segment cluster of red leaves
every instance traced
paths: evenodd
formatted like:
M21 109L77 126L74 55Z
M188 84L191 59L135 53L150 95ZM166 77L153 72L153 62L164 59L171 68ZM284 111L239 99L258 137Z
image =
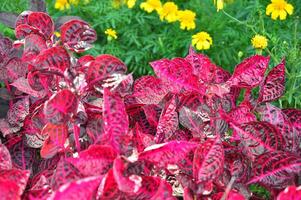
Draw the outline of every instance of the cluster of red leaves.
M185 200L200 199L216 199L231 200L256 199L248 189L249 185L255 183L260 184L270 190L275 199L279 192L288 186L300 184L301 160L300 153L301 111L294 109L280 109L269 103L283 95L285 87L285 60L267 73L269 58L257 55L246 59L236 67L233 75L212 63L208 57L196 53L191 49L186 58L163 59L150 63L157 76L144 76L134 81L131 74L126 74L127 68L122 61L110 55L102 55L94 57L88 55L77 58L73 53L86 51L96 39L96 33L86 22L79 20L70 20L60 26L61 38L54 37L54 23L47 14L40 12L24 12L17 19L15 28L18 41L13 42L7 38L0 37L0 80L6 83L10 104L10 108L5 119L0 120L0 190L2 199L154 199L174 199L181 195ZM279 194L278 199L294 199L294 195L300 196L300 189L291 186ZM245 90L244 99L239 105L237 100L241 90ZM252 94L252 89L259 87L258 99Z

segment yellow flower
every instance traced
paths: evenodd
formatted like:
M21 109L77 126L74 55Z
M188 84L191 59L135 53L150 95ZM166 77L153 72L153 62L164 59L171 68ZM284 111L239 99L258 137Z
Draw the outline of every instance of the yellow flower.
M185 11L178 11L178 18L180 22L180 28L184 30L186 28L188 29L186 30L195 29L196 26L195 21L196 14L192 11L188 10L183 10Z
M127 0L126 4L127 2L127 7L131 9L132 8L135 6L136 2L136 0Z
M106 29L105 34L107 35L108 39L108 40L117 39L117 32L114 30L110 28L108 29Z
M80 0L56 0L55 4L55 8L59 10L71 9L70 8L70 6L73 5L75 6L78 5L78 4ZM86 0L82 1L84 2L84 4L90 3L88 2L91 0Z
M258 34L254 36L251 41L254 48L259 49L264 49L266 48L268 44L268 40L265 36L259 35Z
M216 5L217 9L217 11L222 10L224 7L224 0L214 0L214 4Z
M205 50L209 49L213 42L212 43L212 39L210 35L206 32L202 32L204 31L200 32L192 36L192 45L196 47L199 50Z
M279 16L280 20L285 20L287 16L287 14L292 15L294 7L293 8L292 4L287 3L286 0L271 0L271 2L266 8L266 15L271 15L271 18L274 20L276 20Z
M174 22L178 20L178 6L173 2L167 2L167 4L166 2L158 12L159 15L161 20L166 19L170 24L170 22Z
M61 37L61 33L57 31L55 31L54 34L57 38Z
M140 8L145 10L146 12L150 13L154 11L154 10L159 11L161 9L162 5L160 0L147 0L147 1L140 4Z

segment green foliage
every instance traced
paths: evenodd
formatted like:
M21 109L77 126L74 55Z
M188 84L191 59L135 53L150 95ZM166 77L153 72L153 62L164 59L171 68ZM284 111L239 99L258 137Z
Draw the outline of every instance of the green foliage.
M213 44L209 50L201 52L208 55L215 63L232 72L236 64L245 58L258 52L252 47L251 42L252 37L256 34L261 34L268 38L268 47L262 51L262 54L271 56L271 67L279 63L284 56L287 62L287 73L286 94L276 103L283 107L292 107L301 108L301 74L300 70L301 66L301 53L300 49L301 37L300 16L301 10L301 0L287 0L295 7L293 15L289 16L283 21L277 20L273 20L265 14L266 6L271 2L268 0L255 0L251 1L245 0L235 0L231 3L227 3L224 10L217 12L212 0L192 0L188 1L178 0L174 1L181 10L188 9L196 12L197 18L196 22L197 26L195 30L187 31L181 30L179 22L169 23L160 20L158 14L155 12L149 14L142 10L139 5L143 0L137 0L136 5L130 10L126 5L122 5L118 8L112 7L112 0L101 1L97 0L90 0L89 4L84 4L83 0L77 5L71 7L71 9L60 11L54 8L55 0L47 0L47 8L49 13L55 18L66 15L76 15L89 22L96 30L98 34L98 39L94 48L87 52L93 55L97 55L103 53L112 54L120 58L128 65L129 69L137 77L146 74L154 74L148 63L154 60L165 57L169 58L185 56L191 43L191 36L201 31L205 31L209 33L213 39ZM27 4L25 0L4 0L4 3L0 6L2 11L12 11L19 13L27 8ZM117 32L118 36L117 40L108 40L104 32L108 28L114 28ZM6 31L0 26L1 33ZM163 3L167 1L162 0Z
M253 184L249 186L250 191L256 196L260 197L264 199L270 199L270 195L269 191L265 189L265 188L261 186L256 184Z

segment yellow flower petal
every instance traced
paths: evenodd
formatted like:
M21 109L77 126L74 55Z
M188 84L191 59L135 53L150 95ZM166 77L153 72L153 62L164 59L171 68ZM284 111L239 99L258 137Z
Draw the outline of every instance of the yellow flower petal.
M280 10L279 12L280 20L285 20L287 15L287 14L284 10Z
M270 15L274 10L274 8L273 4L269 4L266 8L266 15Z
M293 13L294 8L291 4L287 4L285 8L285 9L289 15L292 15Z
M277 19L279 15L279 11L277 10L276 10L272 12L271 18L274 20L276 20Z

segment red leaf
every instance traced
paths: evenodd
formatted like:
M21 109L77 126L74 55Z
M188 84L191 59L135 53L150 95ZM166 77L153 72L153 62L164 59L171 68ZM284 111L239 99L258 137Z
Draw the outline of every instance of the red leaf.
M294 186L289 186L284 190L277 196L277 200L301 200L301 186L298 187Z
M165 108L162 112L159 120L157 128L157 132L155 138L156 143L161 143L170 137L171 137L178 127L178 115L176 111L177 106L176 103L176 99L175 97L171 97L173 98L167 103Z
M241 64L237 65L232 76L227 82L229 85L234 86L241 88L253 88L259 85L262 81L269 62L269 57L259 56L260 55L256 55L245 59Z
M113 174L113 170L112 169L108 171L108 172L103 178L99 186L97 193L97 199L107 200L116 199L120 199L121 196L126 196L120 191L119 190Z
M95 30L90 27L89 24L83 21L74 19L76 20L71 20L67 22L61 26L61 39L63 43L69 50L77 52L82 52L88 50L93 42L96 41L97 37Z
M45 104L44 108L44 112L46 119L50 122L54 124L59 124L64 123L69 120L71 114L75 112L76 112L78 104L78 100L76 96L70 90L66 89L64 89L53 95Z
M58 46L57 47L53 47L45 50L40 53L37 57L35 61L34 65L36 68L37 69L59 69L63 72L68 68L71 66L70 59L68 52L62 47Z
M8 150L5 145L1 144L0 145L0 171L3 170L8 170L12 168L12 163L10 154Z
M285 88L285 61L283 58L282 62L271 70L265 79L262 86L260 88L258 100L259 103L264 102L270 102L275 100L282 96L284 92Z
M61 186L49 199L52 200L63 200L68 199L68 200L89 199L94 199L96 195L97 188L101 181L102 177L96 176L92 177L89 177L72 182Z
M106 174L112 165L115 158L117 156L115 151L109 146L95 145L91 145L88 149L80 152L78 158L71 158L67 159L67 161L73 164L82 174L86 176L97 175L102 175Z
M257 183L261 183L266 186L275 188L280 189L284 188L288 185L291 184L294 178L295 174L300 174L301 170L301 157L291 153L278 151L273 151L275 152L270 152L263 154L257 158L253 164L252 172L253 176L247 184Z
M199 147L195 150L193 164L193 175L196 180L196 182L205 182L207 181L216 179L223 171L224 159L224 150L221 142L219 138L215 138L217 139L210 139L198 146Z
M29 14L28 19L28 24L40 30L40 31L44 36L47 40L48 39L53 35L54 29L54 24L50 16L47 14L43 12L33 12Z
M42 158L50 158L54 156L60 149L64 148L65 141L68 135L68 129L66 124L61 124L57 125L49 123L45 125L42 131L41 135L44 136L48 135L49 136L44 143L40 153Z
M170 164L172 165L174 164L178 164L178 162L180 162L185 159L188 153L193 150L197 147L197 144L192 142L180 141L171 141L171 142L153 145L146 148L143 152L139 154L139 160L146 160L153 163L163 167L167 167L169 163Z
M138 103L145 104L158 104L164 97L168 92L168 86L160 79L153 76L143 76L135 81L134 87L134 91L133 95L136 99Z

